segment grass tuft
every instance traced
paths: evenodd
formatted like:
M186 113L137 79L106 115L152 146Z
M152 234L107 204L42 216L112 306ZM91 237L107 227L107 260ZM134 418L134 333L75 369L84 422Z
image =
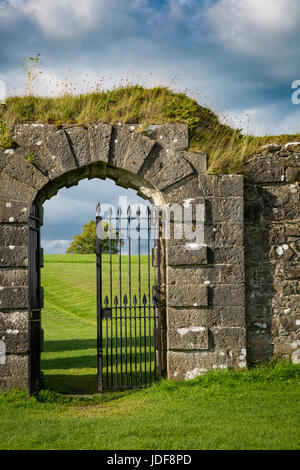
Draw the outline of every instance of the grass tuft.
M63 123L85 125L96 122L113 123L117 122L141 124L144 129L150 124L183 123L188 125L190 137L190 150L207 152L209 156L209 173L243 173L243 162L256 152L262 144L274 142L283 144L290 141L300 140L300 134L290 135L256 137L252 135L243 135L240 129L234 129L228 125L222 124L214 113L208 108L200 106L195 100L182 93L176 93L165 87L146 88L140 85L126 86L122 85L112 90L100 91L77 95L66 93L54 98L34 96L11 97L6 100L6 104L0 108L0 147L11 148L14 144L11 134L14 124L19 123L55 123L59 129Z

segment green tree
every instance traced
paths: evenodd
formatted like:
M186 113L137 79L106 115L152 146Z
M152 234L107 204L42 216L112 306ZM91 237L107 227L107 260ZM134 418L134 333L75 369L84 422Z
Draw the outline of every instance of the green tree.
M93 219L91 221L83 225L82 234L73 236L73 240L65 253L69 254L91 254L96 253L96 223ZM102 253L110 253L109 226L108 222L102 221L102 231L107 232L107 238L101 240ZM118 237L119 235L118 230L113 230L112 232L115 238L111 238L111 253L116 255L119 251L119 242ZM121 244L123 247L124 243L121 239Z

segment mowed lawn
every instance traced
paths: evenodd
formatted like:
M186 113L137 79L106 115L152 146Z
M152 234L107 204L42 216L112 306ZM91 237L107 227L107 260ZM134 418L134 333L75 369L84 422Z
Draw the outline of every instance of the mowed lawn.
M0 394L0 449L106 449L115 450L130 449L173 450L212 449L300 449L300 366L286 362L261 366L240 372L227 370L211 372L191 381L183 383L163 379L151 387L142 390L106 392L103 396L96 395L96 292L95 256L46 256L43 274L43 283L45 290L45 308L42 314L45 337L45 349L42 360L45 388L38 395L28 399L26 393L18 390ZM141 278L146 279L147 263L143 262ZM124 277L126 281L126 257L124 257ZM104 270L107 274L109 264L105 263ZM142 290L148 292L145 282Z
M42 326L45 336L44 352L42 356L42 368L44 375L45 387L61 392L78 393L97 393L96 346L97 326L96 305L96 260L95 255L47 255L45 259L45 266L42 272L42 283L45 293L45 307L42 313ZM103 291L103 297L107 294L110 299L110 273L109 255L104 255L102 259ZM141 298L144 294L149 298L148 271L148 256L141 256ZM138 257L133 255L131 259L131 280L132 298L135 294L139 299L138 282L139 271ZM119 256L112 256L113 300L114 306L114 296L118 295L118 304L120 303L119 286ZM121 264L122 282L122 297L129 294L129 271L128 256L122 256ZM144 336L144 321L139 332L139 322L137 322L137 334L141 334L143 342ZM150 265L150 291L152 297L153 271ZM110 320L107 325L109 337L111 335ZM120 322L118 322L118 337L120 337ZM115 334L115 323L113 322L113 337ZM106 334L106 325L104 320L103 325ZM124 342L124 321L122 324ZM129 337L129 324L126 332ZM119 367L120 369L120 358L118 356ZM131 327L132 331L134 327L133 321ZM120 357L120 347L118 351Z

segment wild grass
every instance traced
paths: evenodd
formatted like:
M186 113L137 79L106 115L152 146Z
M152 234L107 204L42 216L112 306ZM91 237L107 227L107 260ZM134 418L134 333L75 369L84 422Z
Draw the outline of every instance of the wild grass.
M256 137L252 135L243 135L241 129L234 129L228 125L222 124L215 113L208 108L200 106L197 101L182 93L176 93L168 88L159 86L151 88L146 88L139 85L122 85L111 90L99 91L83 94L65 93L53 98L34 96L10 97L6 100L6 104L0 108L0 147L10 148L14 145L11 132L15 123L55 123L58 128L63 124L74 124L87 125L94 122L103 122L112 124L117 122L141 124L141 131L150 124L183 123L188 125L190 137L190 150L207 152L209 156L209 173L243 173L243 162L256 152L261 145L272 142L283 143L291 141L300 140L300 134L275 136Z
M100 396L67 396L48 390L43 390L36 396L28 399L25 392L16 390L6 393L0 393L0 449L18 450L31 449L52 449L65 450L69 449L124 450L221 450L225 449L240 450L284 450L299 449L300 442L299 421L299 366L283 362L277 364L264 365L240 372L228 370L208 373L191 381L183 383L165 380L145 390L110 393Z

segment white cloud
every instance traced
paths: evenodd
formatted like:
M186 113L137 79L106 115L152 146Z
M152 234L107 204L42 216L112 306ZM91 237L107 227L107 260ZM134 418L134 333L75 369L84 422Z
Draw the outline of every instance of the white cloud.
M42 247L44 248L45 254L63 254L67 251L66 250L71 242L71 240L49 240L43 239L42 242Z
M268 55L279 54L279 51L275 44L280 44L285 36L290 36L290 34L299 30L300 13L299 0L220 0L215 3L209 5L206 10L206 16L209 20L214 30L214 32L221 41L228 46L251 54L264 55L267 51Z

